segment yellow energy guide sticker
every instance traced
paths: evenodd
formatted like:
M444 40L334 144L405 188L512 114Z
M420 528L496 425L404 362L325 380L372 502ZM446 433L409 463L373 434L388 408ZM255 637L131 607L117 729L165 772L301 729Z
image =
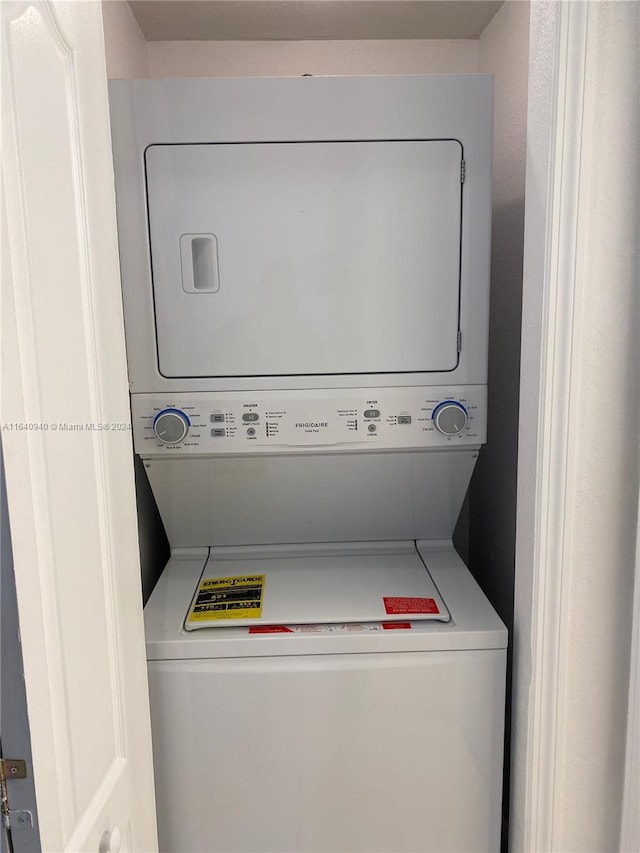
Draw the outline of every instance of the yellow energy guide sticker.
M208 578L201 580L187 620L188 623L194 623L221 620L261 618L265 581L266 576L262 574L237 576Z

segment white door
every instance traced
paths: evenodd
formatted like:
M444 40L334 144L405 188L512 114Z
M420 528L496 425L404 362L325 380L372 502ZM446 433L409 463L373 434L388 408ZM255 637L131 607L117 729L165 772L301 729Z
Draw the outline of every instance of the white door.
M2 435L36 791L43 851L152 851L157 849L136 519L116 233L101 11L99 2L2 2L3 138Z

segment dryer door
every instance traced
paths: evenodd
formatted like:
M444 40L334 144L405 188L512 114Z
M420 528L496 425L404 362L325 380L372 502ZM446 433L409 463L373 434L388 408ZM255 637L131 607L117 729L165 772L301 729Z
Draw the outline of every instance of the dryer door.
M153 145L145 153L159 369L165 377L231 377L354 374L447 371L456 368L460 271L462 146L455 140Z

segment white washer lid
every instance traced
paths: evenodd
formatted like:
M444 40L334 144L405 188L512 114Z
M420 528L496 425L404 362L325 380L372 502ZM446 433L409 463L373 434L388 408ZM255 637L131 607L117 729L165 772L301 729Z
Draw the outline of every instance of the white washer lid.
M413 622L427 620L450 621L449 612L415 547L406 543L364 543L324 549L320 545L312 552L294 549L291 553L262 548L254 554L236 557L228 548L212 549L194 593L184 624L187 632L201 628L253 625L291 625L398 621L409 619Z

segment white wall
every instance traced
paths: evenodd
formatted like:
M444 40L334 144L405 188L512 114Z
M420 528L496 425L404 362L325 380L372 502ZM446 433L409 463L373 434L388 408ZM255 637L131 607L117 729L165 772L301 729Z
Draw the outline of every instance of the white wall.
M124 0L102 0L102 12L107 72L108 79L117 79L140 78L148 76L148 67L147 44L128 3Z
M331 41L320 41L170 42L148 42L149 68L151 77L178 76L294 76L305 74L333 74L338 75L361 74L402 74L421 73L476 72L478 42L471 40Z

